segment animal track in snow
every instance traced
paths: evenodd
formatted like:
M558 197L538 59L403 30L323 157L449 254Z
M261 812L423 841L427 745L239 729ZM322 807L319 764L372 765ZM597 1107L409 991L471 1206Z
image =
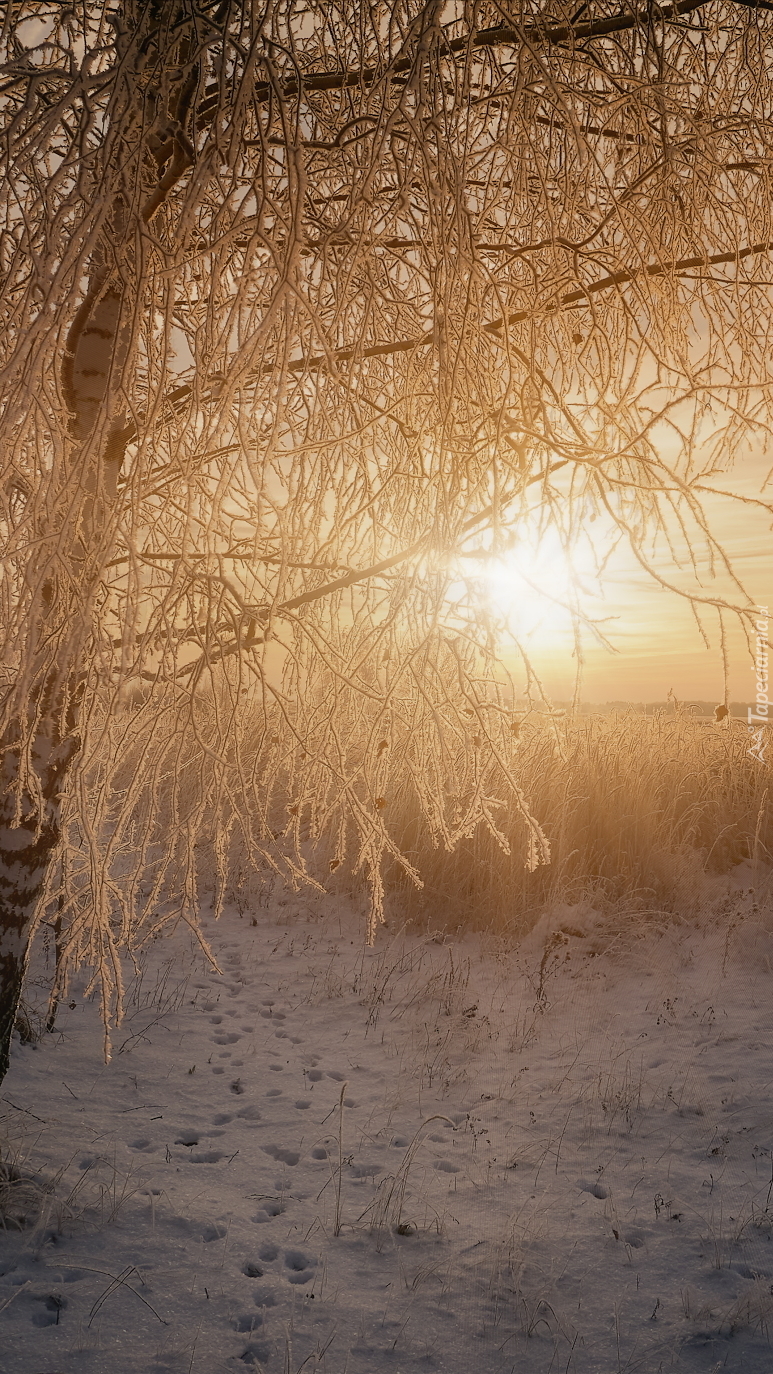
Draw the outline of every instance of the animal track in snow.
M200 1230L200 1238L206 1243L210 1243L217 1240L225 1238L228 1233L228 1227L224 1225L216 1223L210 1223L203 1226Z
M260 1313L255 1312L239 1314L234 1320L234 1326L237 1331L241 1333L250 1333L254 1330L260 1328L263 1323L263 1319Z
M643 1232L634 1228L623 1233L623 1241L634 1249L642 1248L645 1244L645 1237ZM738 1271L745 1277L756 1277L751 1273L745 1274L743 1270Z
M68 1306L68 1301L55 1292L50 1294L38 1296L35 1300L44 1303L44 1311L35 1313L32 1317L32 1324L38 1327L45 1327L59 1324L61 1312Z
M277 1200L269 1200L264 1201L263 1205L252 1218L253 1223L260 1223L267 1222L284 1213L286 1209L284 1205Z
M248 1367L262 1367L268 1362L272 1355L272 1347L270 1343L266 1341L250 1341L242 1353L238 1358Z
M289 1249L284 1252L284 1261L286 1268L290 1271L287 1275L288 1282L295 1284L304 1284L312 1280L317 1261L309 1256L299 1249Z
M180 1144L186 1146L196 1146L199 1142L199 1136L198 1132L190 1130L182 1130L174 1140L174 1144Z
M608 1188L597 1180L586 1180L582 1179L578 1181L578 1185L581 1190L589 1193L596 1198L601 1200L605 1199L609 1196L609 1192Z
M291 1166L297 1165L300 1155L297 1151L291 1150L273 1144L262 1147L263 1152L267 1154L278 1162L282 1162Z

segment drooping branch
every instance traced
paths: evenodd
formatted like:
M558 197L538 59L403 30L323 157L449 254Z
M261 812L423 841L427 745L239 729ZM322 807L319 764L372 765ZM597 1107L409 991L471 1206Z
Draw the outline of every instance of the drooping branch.
M415 558L419 558L431 547L433 532L428 530L414 544L366 568L349 570L337 578L278 603L274 606L264 605L258 609L259 615L248 624L245 636L232 644L219 648L215 655L204 655L178 669L177 676L199 675L203 669L220 660L264 642L264 638L256 636L256 620L266 621L271 616L281 618L283 613L295 611L301 607L325 599L346 588L367 583ZM501 512L492 504L463 520L458 537L463 539L484 522L501 517ZM525 478L523 488L543 482L548 473L542 471ZM563 460L551 465L551 474L568 465L570 460ZM164 559L176 556L166 554L159 556Z
M513 312L503 319L488 322L482 326L487 332L494 333L509 325L520 323L542 312L546 313L556 309L566 309L579 305L600 292L609 290L614 287L627 284L643 277L654 278L685 273L697 269L740 262L751 256L761 255L773 252L773 242L764 242L717 254L696 254L673 261L648 264L638 269L622 270L560 296L554 304L548 303L535 309Z
M509 313L506 318L483 322L479 327L490 335L495 335L506 326L578 306L598 293L645 278L651 279L690 272L697 269L740 262L749 257L773 252L773 240L714 254L697 254L671 261L648 264L638 268L616 272L560 296L556 300L525 310ZM288 360L285 365L288 374L311 372L343 363L399 355L430 346L437 341L437 331L432 329L417 337L360 347L350 346ZM169 412L193 395L193 385L184 382L172 389L164 400ZM259 375L270 376L277 370L277 361L264 363ZM137 438L137 426L131 425L126 429L127 443ZM215 384L218 393L222 383L218 377ZM208 400L207 392L204 388L202 399Z
M575 44L597 37L605 37L637 27L648 28L654 20L664 23L672 22L701 8L709 0L676 0L676 3L664 5L653 14L652 10L623 11L606 19L558 26L525 23L521 26L493 26L453 38L444 38L440 48L441 53L456 56L481 49L505 46L540 45L557 46L570 41ZM286 98L305 93L334 91L371 85L380 79L391 80L399 78L414 68L416 59L412 56L395 59L381 70L371 66L334 72L305 72L300 83L294 78L282 83L282 93ZM220 93L215 88L207 92L198 107L199 116L204 119L216 105ZM274 89L269 82L255 83L254 98L258 101L269 101ZM732 0L748 8L773 11L773 0Z

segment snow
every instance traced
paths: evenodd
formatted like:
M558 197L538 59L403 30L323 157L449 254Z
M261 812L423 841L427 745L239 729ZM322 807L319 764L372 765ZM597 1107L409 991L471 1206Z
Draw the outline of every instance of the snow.
M24 1177L15 1187L17 1215L38 1199L39 1217L0 1233L0 1372L6 1374L236 1374L240 1371L406 1374L415 1369L457 1374L574 1374L739 1371L757 1374L773 1369L773 1035L770 915L741 890L694 925L663 922L612 928L587 907L557 909L519 945L472 935L449 938L387 928L365 949L361 914L332 897L278 899L270 909L202 921L222 974L210 970L184 930L150 945L106 1066L97 1004L76 991L58 1014L57 1033L15 1050L0 1099L0 1130Z

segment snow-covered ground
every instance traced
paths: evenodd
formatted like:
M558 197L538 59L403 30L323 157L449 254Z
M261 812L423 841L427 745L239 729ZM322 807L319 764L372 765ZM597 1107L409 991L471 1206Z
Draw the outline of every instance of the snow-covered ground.
M472 936L448 939L381 929L375 949L363 949L361 917L333 900L279 899L270 909L203 921L221 972L210 970L184 931L151 946L106 1067L97 1006L76 991L59 1015L57 1032L34 1047L15 1044L12 1068L0 1094L0 1135L25 1172L48 1186L37 1222L0 1233L0 1371L4 1374L222 1374L248 1369L277 1374L402 1374L423 1370L459 1374L654 1374L665 1370L767 1372L773 1369L773 940L747 893L702 924L616 934L583 909L558 911L516 949ZM30 1209L38 1190L35 1179L14 1185L9 1211Z

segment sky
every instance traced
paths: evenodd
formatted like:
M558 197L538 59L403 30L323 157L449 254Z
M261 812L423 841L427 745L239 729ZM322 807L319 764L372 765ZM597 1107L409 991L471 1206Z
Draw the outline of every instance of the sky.
M580 553L580 581L585 583L584 605L614 647L613 651L597 643L589 631L584 636L581 699L586 702L629 701L663 701L672 690L680 700L724 701L723 667L716 613L710 609L704 620L712 647L705 647L688 602L659 586L641 569L628 549L621 548L611 557L602 583L589 576ZM755 604L773 608L773 544L770 514L748 505L709 498L706 507L714 532L726 548L738 576ZM568 618L545 603L539 608L533 593L517 579L509 588L507 575L497 580L492 597L500 610L525 596L530 606L524 638L549 695L563 701L573 695L576 663ZM739 701L754 699L754 669L741 627L731 620L726 628L730 667L728 699ZM713 478L714 485L759 499L771 460L751 451L722 476ZM541 583L553 583L557 595L568 586L571 579L548 550L543 563L529 550L533 578ZM731 591L727 577L710 578L705 571L697 590L708 596ZM661 562L662 573L686 585L688 578ZM773 500L770 486L765 499ZM506 656L514 667L515 657Z

